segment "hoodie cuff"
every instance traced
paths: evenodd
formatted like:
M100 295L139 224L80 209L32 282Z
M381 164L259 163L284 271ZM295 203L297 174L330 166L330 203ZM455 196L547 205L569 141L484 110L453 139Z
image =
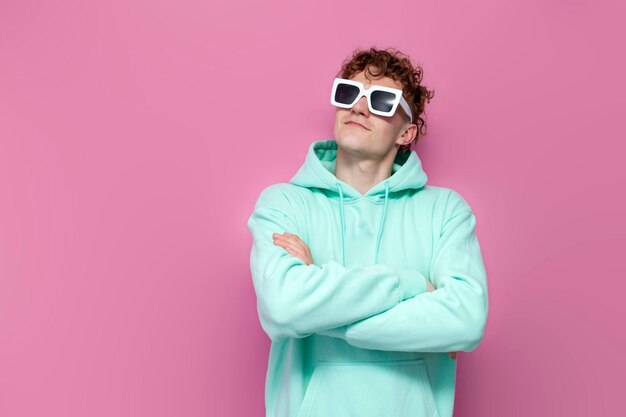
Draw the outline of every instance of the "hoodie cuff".
M398 272L399 280L399 288L401 297L401 301L411 298L416 295L427 291L426 278L421 273L416 270L408 269L403 269Z

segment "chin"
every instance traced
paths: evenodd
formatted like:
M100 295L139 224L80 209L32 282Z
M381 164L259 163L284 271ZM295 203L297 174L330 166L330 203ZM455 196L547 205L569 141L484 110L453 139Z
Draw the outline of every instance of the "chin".
M351 133L343 132L343 134L339 135L335 139L339 146L344 148L355 149L363 149L368 148L369 139L361 135Z
M351 139L358 140L362 141L363 139L368 137L371 132L364 129L356 128L352 128L348 126L344 126L338 130L338 135L336 135L337 138L346 140Z

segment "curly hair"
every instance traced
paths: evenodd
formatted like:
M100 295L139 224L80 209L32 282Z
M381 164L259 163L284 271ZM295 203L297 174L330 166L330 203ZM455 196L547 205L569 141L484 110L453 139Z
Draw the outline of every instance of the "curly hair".
M411 143L417 143L421 135L426 134L426 120L420 116L424 113L425 103L430 101L434 96L434 90L430 90L420 84L423 76L423 69L419 66L414 67L409 57L395 48L379 49L372 47L368 49L357 49L352 52L352 56L343 61L341 69L335 76L348 79L367 68L366 77L368 73L374 77L385 76L402 83L404 96L412 110L417 128L417 135L413 142L400 146L398 152L410 152ZM373 73L371 67L377 68L379 72ZM408 121L408 115L402 111L406 117Z

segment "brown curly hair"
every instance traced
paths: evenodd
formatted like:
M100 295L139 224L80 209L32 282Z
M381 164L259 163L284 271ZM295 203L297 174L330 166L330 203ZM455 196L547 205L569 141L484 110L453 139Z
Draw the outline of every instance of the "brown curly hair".
M413 142L400 146L398 152L409 152L412 143L417 143L421 135L426 134L426 120L420 116L424 113L425 103L430 101L434 96L434 90L430 90L420 84L422 80L423 70L420 66L413 67L409 57L395 48L379 49L371 47L367 49L355 49L350 57L346 58L342 64L341 70L337 73L337 77L349 79L355 74L366 69L366 78L368 73L374 77L385 76L402 83L404 96L413 112L415 123L418 127L416 137ZM373 73L371 67L377 68L379 72ZM402 111L406 116L407 121L409 116Z

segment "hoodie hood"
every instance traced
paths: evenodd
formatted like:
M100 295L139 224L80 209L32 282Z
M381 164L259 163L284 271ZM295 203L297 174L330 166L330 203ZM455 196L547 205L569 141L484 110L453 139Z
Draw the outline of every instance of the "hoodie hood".
M375 247L374 264L378 263L379 248L390 194L412 189L422 188L427 183L427 176L422 167L421 161L414 150L397 154L393 164L391 176L377 184L363 195L351 186L336 177L335 173L338 144L334 139L314 141L309 147L304 163L291 179L289 183L306 188L316 188L326 190L329 198L339 198L340 204L343 262L344 267L346 265L345 246L345 223L344 202L363 198L379 200L385 200Z

